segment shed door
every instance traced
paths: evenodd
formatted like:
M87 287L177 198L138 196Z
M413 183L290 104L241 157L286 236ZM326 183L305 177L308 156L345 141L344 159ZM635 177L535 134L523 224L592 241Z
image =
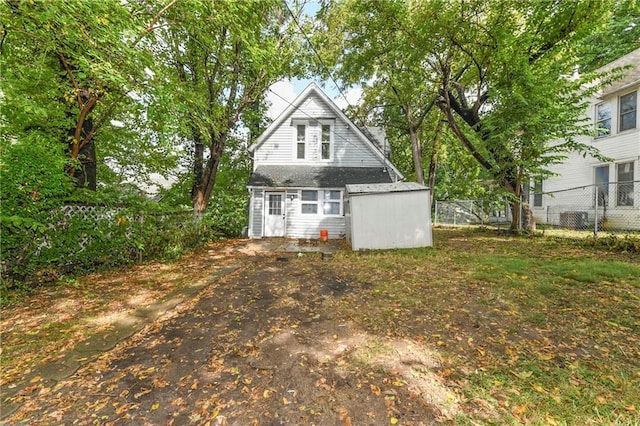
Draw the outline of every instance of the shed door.
M265 228L264 237L283 237L285 233L285 214L284 201L285 197L283 192L266 192L265 221Z

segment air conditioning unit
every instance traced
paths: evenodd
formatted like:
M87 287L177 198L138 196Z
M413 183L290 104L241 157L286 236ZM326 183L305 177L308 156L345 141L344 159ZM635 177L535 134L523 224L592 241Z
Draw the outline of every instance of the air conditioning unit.
M588 216L588 212L572 211L560 213L560 226L565 228L578 230L583 229L587 226Z

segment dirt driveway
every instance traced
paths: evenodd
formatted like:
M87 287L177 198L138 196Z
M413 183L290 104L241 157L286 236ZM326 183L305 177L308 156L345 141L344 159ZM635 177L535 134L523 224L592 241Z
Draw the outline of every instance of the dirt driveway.
M93 360L89 360L74 374L50 387L33 385L17 397L21 407L6 420L8 424L116 424L183 425L187 424L238 425L312 424L321 425L373 425L392 424L421 425L451 420L456 412L456 398L436 379L440 361L433 355L405 340L369 335L333 313L330 301L366 290L367 284L351 282L348 277L337 276L321 253L237 253L243 265L234 272L210 284L194 297L175 308L172 314L154 322Z

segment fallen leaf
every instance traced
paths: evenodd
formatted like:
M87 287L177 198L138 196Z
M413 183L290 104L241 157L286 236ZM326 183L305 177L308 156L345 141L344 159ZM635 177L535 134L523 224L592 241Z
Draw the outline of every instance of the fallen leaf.
M548 424L552 426L557 426L557 423L555 419L548 413L547 412L545 417Z
M546 393L545 389L539 384L534 384L532 387L534 390L540 393Z
M372 392L376 395L381 395L381 389L377 386L373 384L371 384L370 387Z
M398 423L398 419L394 417L391 417L390 420L390 424L394 425Z

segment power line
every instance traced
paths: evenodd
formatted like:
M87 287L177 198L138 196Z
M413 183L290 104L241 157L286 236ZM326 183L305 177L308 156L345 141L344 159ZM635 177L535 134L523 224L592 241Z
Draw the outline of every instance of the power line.
M366 123L364 119L355 111L355 107L351 105L347 97L333 75L330 68L324 62L324 61L314 45L300 24L297 18L289 6L287 0L283 0L285 7L289 13L298 28L300 32L307 42L317 58L320 64L325 70L329 76L329 77L338 90L348 106L352 107L352 110L358 120L359 120L362 127L366 127Z
M300 112L310 119L315 120L317 119L291 102L276 92L271 89L269 91L278 97L289 105L294 107L296 111ZM347 138L334 131L334 136L350 145L354 148L362 153L366 154L370 154L370 151L365 151L362 147L355 144ZM387 160L384 153L380 147L383 156L383 160L386 168ZM366 138L370 140L370 138L366 135L362 129L361 130ZM378 145L373 141L371 141L375 148Z

